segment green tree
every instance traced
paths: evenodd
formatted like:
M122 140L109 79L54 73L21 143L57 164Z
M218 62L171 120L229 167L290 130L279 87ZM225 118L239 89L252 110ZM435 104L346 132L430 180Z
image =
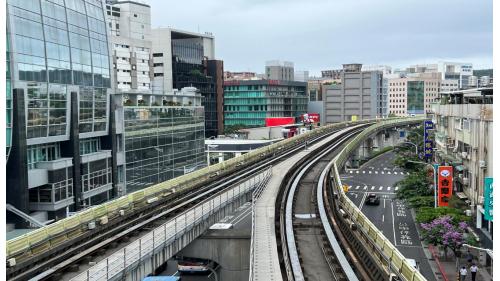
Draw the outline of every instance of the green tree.
M426 196L433 195L432 178L430 180L427 170L419 170L411 173L402 180L396 184L400 187L397 193L397 197L406 199L419 196Z

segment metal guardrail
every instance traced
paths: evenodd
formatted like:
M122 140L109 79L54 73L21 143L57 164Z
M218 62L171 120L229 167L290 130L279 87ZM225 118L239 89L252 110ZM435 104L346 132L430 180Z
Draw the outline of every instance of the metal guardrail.
M120 250L73 278L71 280L77 281L108 280L113 278L127 269L139 265L142 260L152 255L161 249L172 243L179 237L207 219L211 215L239 198L243 194L248 193L251 189L262 190L269 180L271 176L270 167L268 169L245 181L225 192L213 197L172 219Z
M401 125L414 123L423 121L427 118L422 117L405 118L397 120L389 120L380 122L369 127L353 139L341 152L335 159L331 172L334 177L334 186L337 188L336 192L339 196L340 207L346 212L352 222L357 225L357 229L363 234L379 253L378 253L384 260L388 266L388 270L398 275L404 281L426 281L425 277L409 263L401 253L383 234L357 207L345 194L341 188L342 186L338 170L338 166L342 166L348 158L351 153L359 146L359 144L371 134L381 129Z
M253 281L253 276L254 254L254 245L255 223L255 203L260 197L262 193L267 186L272 176L272 167L268 167L270 168L267 170L268 174L267 176L266 174L266 178L263 183L264 184L261 184L254 190L252 194L251 211L251 216L252 224L251 233L250 252L250 256L249 277L249 281Z

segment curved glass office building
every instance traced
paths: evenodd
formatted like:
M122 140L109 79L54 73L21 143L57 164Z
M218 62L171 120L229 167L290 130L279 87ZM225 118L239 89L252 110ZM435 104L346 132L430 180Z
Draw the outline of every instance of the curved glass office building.
M113 170L112 143L110 137L109 107L111 90L109 49L103 1L99 0L7 0L7 60L10 77L10 90L7 94L7 110L12 109L12 122L7 125L8 136L12 129L12 142L7 165L7 202L25 213L37 212L42 218L57 219L65 216L69 213L107 200L114 195Z

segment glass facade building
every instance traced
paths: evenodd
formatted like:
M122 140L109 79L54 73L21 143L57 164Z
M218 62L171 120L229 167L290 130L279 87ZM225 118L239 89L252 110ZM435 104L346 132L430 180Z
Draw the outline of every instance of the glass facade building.
M408 114L423 114L425 113L424 108L424 81L408 81L407 83L408 87L407 94L407 110Z
M124 124L126 167L126 181L128 193L183 175L205 165L206 161L204 153L204 111L202 106L124 106Z
M298 117L302 114L307 113L308 95L306 90L307 86L307 82L302 82L271 80L238 80L234 81L226 81L224 84L224 126L242 125L246 127L254 127L265 126L265 119L268 117Z
M202 104L205 110L205 137L218 136L217 95L217 83L216 78L212 73L208 73L207 65L204 58L204 48L202 38L198 37L192 38L183 38L187 36L179 33L172 32L172 70L173 88L178 89L186 87L196 87L200 92L203 97Z
M26 183L14 186L8 181L7 186L18 198L8 198L8 202L27 213L34 211L48 212L48 217L56 219L66 216L69 211L75 211L89 205L97 204L112 197L112 161L109 131L109 100L111 92L109 48L102 0L7 0L7 61L9 72L7 89L8 116L12 107L18 114L7 120L7 132L16 130L16 139L12 138L12 152L16 151L15 158L9 157L7 172L13 179L27 177ZM99 150L89 154L79 148L87 138L98 144ZM25 108L14 108L21 105Z

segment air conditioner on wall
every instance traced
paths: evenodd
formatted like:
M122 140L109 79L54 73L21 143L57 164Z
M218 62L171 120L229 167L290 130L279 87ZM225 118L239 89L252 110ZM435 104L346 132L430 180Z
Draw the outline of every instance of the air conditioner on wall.
M486 168L487 166L486 161L482 160L479 160L479 167L482 168Z
M469 178L465 177L462 179L464 185L467 185L468 187L469 183Z
M462 158L466 159L468 157L468 153L466 152L462 152L461 154Z
M478 204L483 204L484 202L484 197L483 196L479 196L478 200Z

